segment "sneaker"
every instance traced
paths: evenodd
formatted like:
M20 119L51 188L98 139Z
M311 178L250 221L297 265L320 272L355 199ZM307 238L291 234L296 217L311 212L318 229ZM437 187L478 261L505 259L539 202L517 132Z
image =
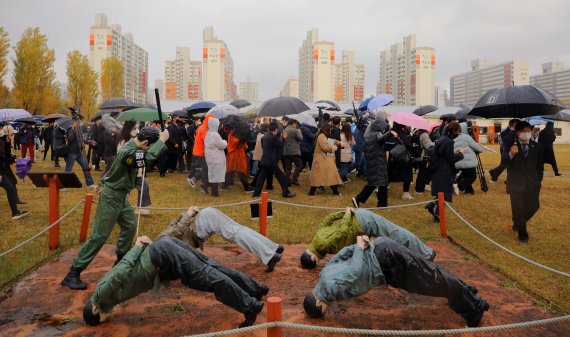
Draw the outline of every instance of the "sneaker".
M245 189L244 192L247 193L253 193L255 189L253 187L249 187Z
M431 186L430 185L426 185L425 187L425 191L430 192L431 192Z
M453 188L454 192L455 195L459 195L460 193L459 189L458 184L453 184Z
M192 178L186 178L188 184L193 188L197 187L196 186L195 180L193 176Z
M22 211L19 211L14 215L12 217L13 220L17 220L30 214L29 213L29 212L25 210L20 210Z
M86 187L89 189L91 189L96 190L96 186L97 185L93 184Z
M402 195L401 199L404 200L412 200L414 199L409 192L404 192Z
M148 215L150 214L150 210L142 208L138 208L135 212L137 214L144 215Z
M489 304L485 300L481 300L481 303L477 306L480 308L478 308L473 312L465 317L466 321L466 325L469 327L477 327L480 323L484 313L486 311L489 309Z
M285 249L284 246L283 246L279 244L278 247L275 252L278 254L282 254L283 253Z
M208 192L205 188L204 190L204 187L200 186L200 192L206 194L208 194Z
M563 176L563 174L559 173L555 173L555 176L560 177L558 176Z
M277 253L275 253L268 263L265 272L272 272L274 269L276 265L281 259L281 254Z
M357 198L352 197L354 198L351 198L352 203L354 207L355 208L359 208L360 204L356 199Z

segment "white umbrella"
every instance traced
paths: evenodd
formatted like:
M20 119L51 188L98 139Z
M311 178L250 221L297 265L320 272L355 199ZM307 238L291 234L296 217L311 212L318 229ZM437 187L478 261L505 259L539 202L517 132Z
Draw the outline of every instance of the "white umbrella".
M32 115L27 111L23 109L0 109L0 121L2 122L9 121L13 121L17 119L22 118L31 117Z
M317 124L315 120L312 116L308 114L301 113L299 114L286 115L291 119L294 119L298 121L301 124L306 124L310 126L317 127Z
M231 105L219 105L212 107L208 112L208 114L213 114L216 118L221 119L226 117L230 115L237 115L241 114L240 110L237 108Z

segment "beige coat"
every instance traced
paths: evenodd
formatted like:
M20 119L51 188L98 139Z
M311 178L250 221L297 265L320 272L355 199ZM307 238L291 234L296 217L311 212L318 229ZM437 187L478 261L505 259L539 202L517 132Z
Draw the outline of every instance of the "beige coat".
M317 139L314 154L312 168L310 172L310 185L315 187L322 186L342 185L342 181L337 170L335 162L335 156L327 156L327 153L332 153L333 149L333 146L328 144L327 138L324 134L320 134Z

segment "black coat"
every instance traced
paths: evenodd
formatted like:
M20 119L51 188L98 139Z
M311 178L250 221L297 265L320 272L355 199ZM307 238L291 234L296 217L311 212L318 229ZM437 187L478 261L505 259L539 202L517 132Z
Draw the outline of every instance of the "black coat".
M541 131L539 136L538 143L541 144L544 152L544 162L551 164L555 163L555 156L554 152L553 145L556 139L556 136L552 127L547 126L546 128Z
M439 191L445 193L445 200L451 203L453 191L453 184L455 180L455 163L463 158L463 153L454 153L454 141L447 136L447 134L442 134L437 142L435 150L437 154L438 161L435 170L432 174L432 196L437 196Z
M269 166L273 167L277 166L282 156L283 150L283 143L281 138L268 132L262 137L261 141L263 152L260 164L264 166Z
M378 119L373 121L364 137L364 152L367 170L367 184L371 186L387 186L389 182L388 174L386 153L384 145L387 140L393 137L389 130L389 125L383 120Z
M166 143L168 151L171 153L175 153L179 151L181 148L182 140L179 129L177 124L173 122L168 125L167 129L169 133L169 138ZM179 145L177 149L175 145Z
M43 139L45 144L47 145L49 144L50 146L53 142L53 132L54 126L50 126L52 127L47 127L43 130L41 139L42 138Z
M395 160L392 156L388 156L388 168L389 178L390 182L411 182L413 178L413 160L408 161L410 162L405 163ZM412 141L410 136L406 134L398 135L398 139L395 138L393 147L399 144L403 144L411 155L413 150Z
M519 147L519 151L511 160L509 153L511 151L505 151L502 157L502 162L507 168L507 191L509 194L516 193L539 193L544 170L544 153L541 145L533 141L529 141L529 153L525 158L521 145L517 141L517 146Z

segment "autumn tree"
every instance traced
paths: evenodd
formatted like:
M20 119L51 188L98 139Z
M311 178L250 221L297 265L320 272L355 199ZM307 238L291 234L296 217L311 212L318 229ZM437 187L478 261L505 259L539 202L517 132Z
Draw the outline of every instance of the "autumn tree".
M61 105L59 90L58 84L55 79L56 75L53 65L55 60L55 52L47 46L47 39L46 35L41 34L39 28L28 28L24 33L21 39L14 48L16 57L12 59L14 66L12 76L13 87L12 94L12 100L16 106L24 109L33 114L49 114L58 109Z
M103 100L107 100L111 98L120 97L124 97L124 67L122 61L117 58L107 58L102 61L101 68L101 92Z
M67 82L67 92L70 98L68 104L73 107L78 108L82 115L83 115L89 119L97 111L98 89L98 75L90 66L87 56L82 54L78 51L72 51L67 54L66 72L68 81Z
M8 35L9 34L5 31L4 27L0 26L0 108L5 106L8 102L9 90L5 84L4 79L8 69L8 54L10 45Z

